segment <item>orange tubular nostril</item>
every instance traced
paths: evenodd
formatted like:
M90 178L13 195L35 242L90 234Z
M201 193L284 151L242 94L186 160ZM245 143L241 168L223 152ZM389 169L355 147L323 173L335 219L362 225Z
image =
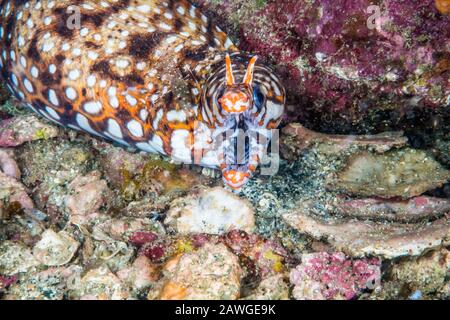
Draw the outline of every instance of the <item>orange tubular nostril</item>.
M448 15L450 14L450 0L435 0L435 5L437 9L441 14Z

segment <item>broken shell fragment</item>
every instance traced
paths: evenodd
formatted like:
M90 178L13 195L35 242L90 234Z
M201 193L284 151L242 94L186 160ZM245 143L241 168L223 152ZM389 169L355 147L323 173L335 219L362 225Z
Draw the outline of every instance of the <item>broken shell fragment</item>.
M42 239L38 242L36 244L33 249L33 254L36 259L43 264L47 266L61 266L66 264L70 262L74 256L80 244L67 233L68 232L62 231L57 233L50 229L47 229L42 235Z
M385 154L380 155L367 152L362 152L351 156L346 167L341 171L329 177L327 183L327 188L332 191L341 192L355 196L391 198L396 197L401 197L405 199L420 195L427 191L441 186L450 179L450 171L445 169L425 152L420 150L406 148L406 149L391 151Z
M172 227L178 232L182 234L198 233L215 234L223 234L236 229L248 232L252 232L255 226L254 211L250 203L234 194L220 187L204 190L198 194L175 200L172 204L171 208L167 214L165 223Z

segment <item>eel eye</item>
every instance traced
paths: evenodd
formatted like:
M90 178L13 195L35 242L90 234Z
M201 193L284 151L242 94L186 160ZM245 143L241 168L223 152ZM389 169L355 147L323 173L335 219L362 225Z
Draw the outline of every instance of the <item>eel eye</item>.
M224 170L223 173L223 179L226 184L227 185L231 188L235 190L238 190L250 179L251 175L249 172L244 172L232 169L233 170Z

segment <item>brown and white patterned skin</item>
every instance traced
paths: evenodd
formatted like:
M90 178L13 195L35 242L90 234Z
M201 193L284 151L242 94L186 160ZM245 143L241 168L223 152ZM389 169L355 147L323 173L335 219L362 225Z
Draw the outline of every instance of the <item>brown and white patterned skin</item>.
M235 75L239 79L248 62L248 55L240 53L225 33L186 0L44 0L0 0L0 65L2 78L16 97L38 113L56 123L145 151L170 156L179 161L214 167L225 167L220 162L222 151L212 150L210 146L225 126L238 126L224 114L216 100L225 77L224 70L225 52L231 53ZM256 65L254 82L264 99L251 115L254 126L269 130L277 127L284 108L284 90L275 76L263 66ZM196 157L195 146L213 152L207 156Z

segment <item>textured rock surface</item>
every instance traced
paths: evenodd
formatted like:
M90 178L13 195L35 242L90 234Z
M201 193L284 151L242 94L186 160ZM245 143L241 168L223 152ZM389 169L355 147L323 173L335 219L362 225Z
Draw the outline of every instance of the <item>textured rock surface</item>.
M385 198L401 197L406 199L412 197L441 186L450 179L450 171L445 169L429 155L425 152L419 150L406 148L406 149L398 150L379 155L364 152L351 156L346 167L328 180L328 188L334 191L338 191L357 196L375 196Z
M301 125L302 124L290 124L283 128L282 147L281 151L284 157L290 160L295 160L302 151L312 147L316 144L327 144L330 153L342 153L347 150L354 147L369 149L381 153L388 151L392 148L405 146L407 142L407 138L403 136L403 132L387 132L375 135L331 135L319 133L308 129Z
M5 241L0 243L0 274L7 276L14 275L20 272L26 272L36 266L40 264L33 256L30 249L25 246L21 244L10 241Z
M167 263L164 268L165 280L158 298L165 300L180 299L184 300L215 299L233 300L239 298L240 290L240 279L242 271L239 265L238 258L234 255L222 244L215 245L208 244L197 251L182 254L174 258Z
M348 120L354 119L372 109L395 109L402 110L416 106L425 107L445 107L449 93L446 84L449 76L448 31L449 16L442 14L443 10L438 10L435 5L435 0L416 1L384 0L374 3L368 0L347 0L338 2L331 0L317 0L307 1L288 0L280 2L270 2L259 11L241 20L241 46L264 57L273 58L281 73L284 69L286 84L291 92L303 97L304 108L314 112L324 120L331 115L348 116ZM224 2L223 7L229 7L228 2ZM328 123L323 121L322 126L327 127Z
M48 124L39 119L35 116L31 116L20 117L4 120L0 120L0 147L15 147L27 142L43 139L50 139L58 136L59 130L54 126Z
M283 219L291 226L299 231L319 240L325 239L338 250L344 251L348 255L356 257L361 257L371 255L379 256L390 259L402 256L412 255L413 256L422 254L424 251L449 244L450 228L450 223L444 218L425 225L416 224L387 224L380 222L349 220L351 221L339 220L323 221L308 215L300 210L294 210L284 214Z
M184 234L189 233L223 234L235 229L252 232L254 228L254 211L249 202L220 187L215 188L202 191L199 195L192 195L175 201L172 205L167 215L165 223L171 226L180 233Z
M359 199L348 200L335 204L332 209L333 213L346 217L375 220L380 221L407 222L416 222L420 220L439 218L450 212L450 200L446 199L424 196L419 196L404 201L394 200L386 200L377 198Z
M390 274L393 280L401 283L405 283L409 286L409 290L413 291L418 290L425 294L432 294L438 291L445 286L450 270L450 252L443 248L442 250L434 251L415 259L407 259L397 264L393 265Z
M74 239L66 232L62 231L57 233L52 230L48 229L43 233L40 241L36 243L33 249L33 254L36 259L43 264L47 266L59 266L67 264L74 256L80 244Z
M355 298L361 291L366 289L375 290L380 286L381 280L381 262L377 259L364 259L352 260L345 256L345 254L339 252L330 254L325 252L307 254L302 257L302 263L290 272L290 281L295 286L293 290L293 296L298 300L326 300L334 299L338 300L343 299L349 300Z

